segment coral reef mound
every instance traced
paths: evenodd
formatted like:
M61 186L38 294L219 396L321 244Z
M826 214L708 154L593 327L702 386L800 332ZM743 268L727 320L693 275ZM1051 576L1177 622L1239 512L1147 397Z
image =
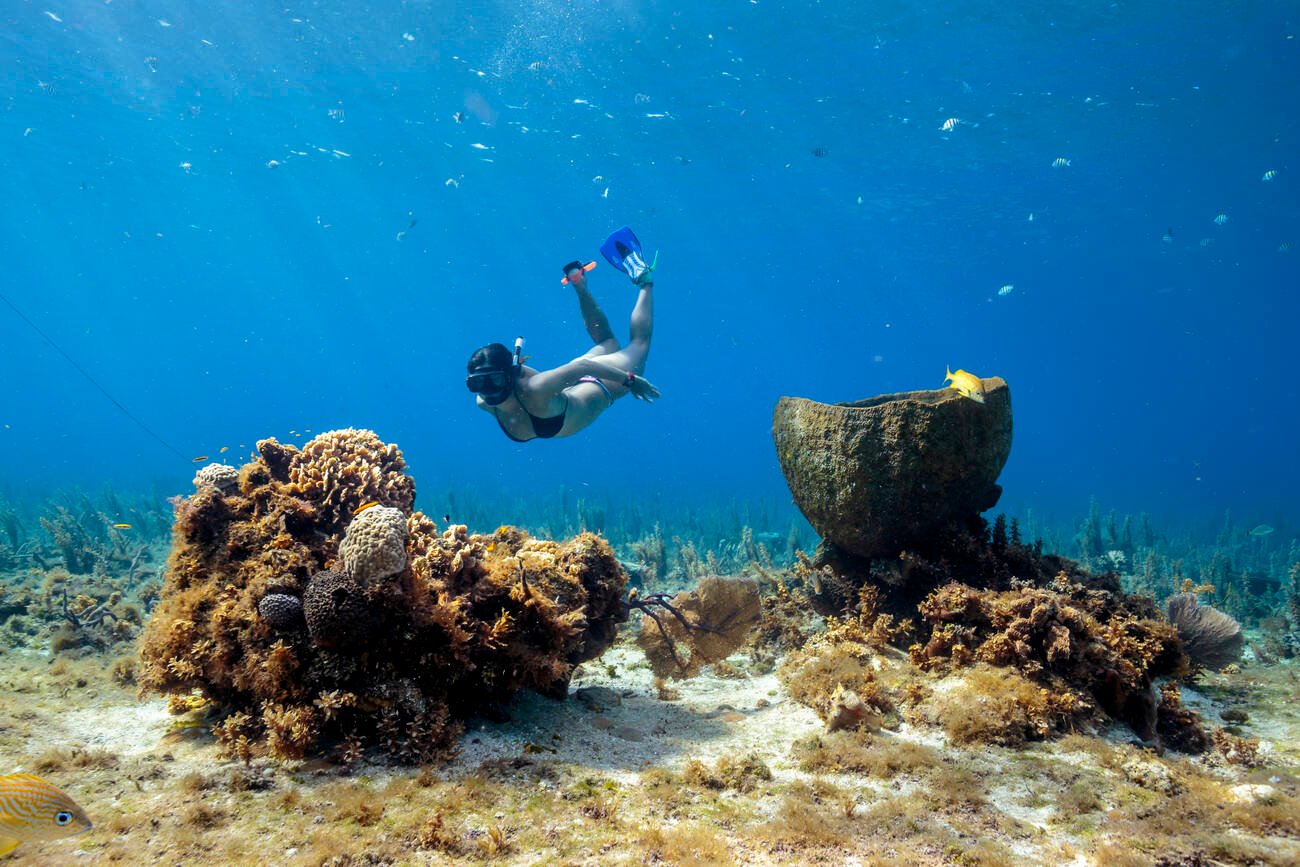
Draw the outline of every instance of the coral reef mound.
M1005 381L996 377L982 380L987 399L981 405L950 388L883 395L851 403L824 404L802 398L780 397L774 412L773 435L780 464L796 503L826 543L861 558L889 555L934 532L993 507L1002 493L996 481L1010 453L1012 428L1010 393Z
M870 574L842 575L834 563L817 565L805 557L795 568L796 585L787 592L810 608L839 607L826 618L826 631L796 643L781 668L781 677L795 699L813 708L831 726L846 718L856 726L879 716L887 728L898 715L912 722L941 725L956 742L1020 743L1119 720L1146 742L1179 747L1204 738L1195 714L1177 712L1177 704L1156 695L1157 679L1186 677L1190 666L1177 630L1149 596L1124 593L1114 573L1095 575L1064 558L1041 553L1041 544L1025 545L1016 526L999 516L991 528L978 516L966 529L929 540L924 552L905 552L890 563L872 561ZM1176 682L1163 685L1177 693Z
M604 652L627 613L622 593L627 578L606 541L588 532L562 543L532 538L507 526L490 535L470 535L463 525L440 530L413 506L415 489L399 450L368 431L345 430L323 434L299 449L269 439L258 443L259 458L241 467L237 490L200 481L193 495L177 502L171 552L162 596L142 635L138 676L142 691L190 698L195 691L215 706L222 718L213 731L228 751L244 759L266 753L283 758L330 753L349 761L376 745L398 761L426 761L445 756L453 746L463 718L475 713L498 714L503 703L521 688L563 697L575 664Z
M930 628L927 639L910 646L911 661L926 671L980 663L1013 670L1048 690L1059 725L1091 713L1093 701L1109 716L1127 723L1140 737L1151 738L1156 722L1156 699L1153 689L1154 677L1184 675L1187 663L1177 632L1146 599L1083 586L1062 574L1048 587L1020 587L1006 591L980 590L956 582L934 590L918 608L923 622Z

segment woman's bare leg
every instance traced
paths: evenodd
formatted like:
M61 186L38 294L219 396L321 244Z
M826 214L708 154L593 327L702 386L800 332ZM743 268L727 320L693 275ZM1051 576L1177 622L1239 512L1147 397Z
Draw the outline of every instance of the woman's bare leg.
M638 374L643 374L651 342L653 327L653 304L652 283L647 283L640 289L638 297L630 318L630 338L628 344L617 351L601 358L603 362L624 370L630 370Z
M616 337L611 327L607 316L601 309L588 288L585 277L580 277L571 281L577 294L583 320L593 344L599 346L613 340L613 347L606 347L606 351L612 351L618 348Z

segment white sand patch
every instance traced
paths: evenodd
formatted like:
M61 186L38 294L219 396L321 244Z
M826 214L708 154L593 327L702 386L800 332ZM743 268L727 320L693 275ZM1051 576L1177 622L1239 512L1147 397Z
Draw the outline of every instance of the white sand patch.
M504 723L479 722L462 738L460 756L447 771L454 776L485 761L513 759L529 753L542 760L588 767L626 784L637 781L641 771L651 767L678 768L691 758L713 765L720 757L754 754L767 763L778 779L802 778L789 754L792 741L824 729L814 711L789 699L773 673L725 678L706 673L686 681L669 683L680 697L670 702L659 698L640 649L619 645L596 661L582 666L572 682L568 698L560 703L527 692L510 704L511 721Z
M1056 808L1050 804L1035 807L1029 804L1041 794L1041 783L1033 779L1016 779L1006 783L990 787L988 799L992 805L1002 813L1018 821L1043 831L1047 831L1056 815Z
M154 750L167 731L172 718L166 710L166 702L162 700L152 700L135 705L90 707L65 711L58 715L56 725L59 730L57 740L68 746L74 745L101 748L122 756L133 756Z

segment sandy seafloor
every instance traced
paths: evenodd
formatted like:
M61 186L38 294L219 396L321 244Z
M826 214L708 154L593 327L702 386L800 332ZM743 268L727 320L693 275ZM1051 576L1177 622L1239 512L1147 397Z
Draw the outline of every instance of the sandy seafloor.
M566 701L521 694L507 723L472 721L453 762L431 770L362 762L348 771L324 761L239 763L223 757L202 727L175 730L163 699L139 700L131 687L114 684L106 659L56 660L37 652L7 651L0 658L0 770L38 773L72 793L96 823L93 832L74 838L20 846L7 860L15 864L422 864L455 863L569 864L712 863L941 864L1139 864L1300 863L1295 816L1270 817L1269 811L1290 810L1300 786L1300 682L1294 665L1244 666L1240 674L1210 676L1201 692L1184 689L1185 702L1212 720L1227 706L1250 707L1244 734L1261 738L1266 767L1253 769L1139 749L1127 729L1018 747L956 748L941 733L907 725L869 739L882 765L868 774L803 771L794 742L825 730L815 713L787 697L775 673L747 674L739 656L731 676L704 675L675 684L676 697L661 698L640 649L626 640L578 670ZM753 754L772 775L722 789L683 768Z

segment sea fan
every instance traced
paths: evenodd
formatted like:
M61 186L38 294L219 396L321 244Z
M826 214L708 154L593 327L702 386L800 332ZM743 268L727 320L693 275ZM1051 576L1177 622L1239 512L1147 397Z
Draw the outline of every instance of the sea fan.
M663 608L667 611L643 619L638 639L657 676L684 678L696 675L702 666L724 659L745 643L760 617L761 607L757 583L746 579L730 579L713 576L705 578L692 590L678 594Z
M1240 625L1233 617L1213 607L1199 605L1196 595L1191 593L1173 595L1167 602L1167 611L1169 619L1177 629L1186 653L1194 667L1216 671L1237 660L1240 656L1244 643Z

